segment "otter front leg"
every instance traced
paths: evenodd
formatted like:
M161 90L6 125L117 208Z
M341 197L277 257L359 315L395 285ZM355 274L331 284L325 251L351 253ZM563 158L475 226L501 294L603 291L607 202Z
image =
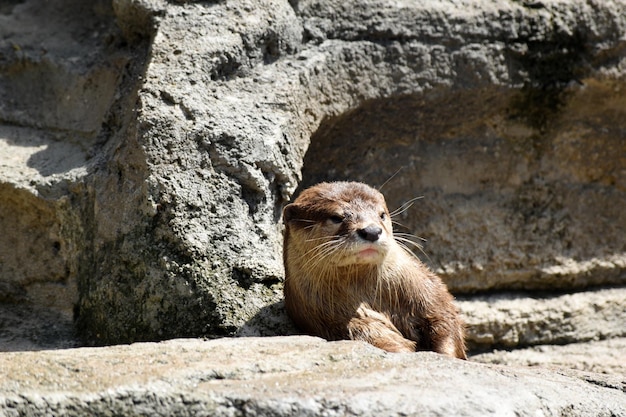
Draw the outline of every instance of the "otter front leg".
M464 333L464 325L456 317L452 317L445 320L437 321L431 324L431 338L433 350L436 352L461 359L467 359L465 350Z
M361 305L357 311L357 316L349 320L348 327L348 331L350 339L355 340L362 340L388 352L415 352L416 343L403 337L400 332L386 316Z

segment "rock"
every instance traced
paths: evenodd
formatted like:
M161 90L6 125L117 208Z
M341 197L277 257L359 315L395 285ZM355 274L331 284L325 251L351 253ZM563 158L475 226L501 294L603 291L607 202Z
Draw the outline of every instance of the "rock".
M622 28L625 21L608 9L595 9L583 2L541 4L534 8L522 3L476 2L459 7L455 2L401 5L380 1L364 2L300 1L295 8L304 19L305 35L330 57L321 62L318 72L352 89L348 95L335 87L326 101L348 103L344 95L361 99L337 116L331 109L314 133L304 161L302 188L324 179L359 178L377 186L386 183L383 190L391 207L398 208L413 197L425 197L396 217L405 232L425 238L424 249L430 263L456 292L478 292L498 290L568 290L596 285L623 284L625 259L622 238L626 220L618 207L624 206L624 134L604 126L621 126L624 115L623 77L624 59L617 33L603 24L610 21ZM612 57L607 62L600 57L606 53Z
M23 351L35 351L45 349L58 349L76 347L81 345L71 316L66 315L44 305L34 305L30 303L1 303L0 308L0 352Z
M118 25L123 32L126 39L136 42L143 38L150 38L154 33L158 24L157 20L164 14L167 4L164 0L113 0L112 5L117 21Z
M0 150L7 155L0 168L0 253L1 301L16 318L31 306L46 308L62 329L76 316L77 329L86 344L105 344L206 335L291 333L281 308L281 208L298 189L322 179L350 178L381 186L393 208L420 194L425 197L397 216L405 232L426 238L427 261L460 297L470 325L470 342L477 348L571 342L624 335L622 291L585 290L602 286L624 287L626 272L625 162L624 33L626 29L623 0L591 5L585 1L535 3L479 1L464 5L454 0L405 4L370 0L365 2L253 0L198 2L148 0L81 3L69 0L44 5L28 0L1 8ZM537 291L584 291L571 296L545 297ZM572 299L584 308L570 307Z
M526 294L503 294L471 297L459 301L459 305L468 326L467 337L468 346L473 350L483 350L497 347L509 349L537 345L558 345L626 336L626 289L608 289L555 296L539 297Z
M623 355L626 350L626 338L614 338L604 340L592 341L584 343L573 343L565 345L542 345L523 349L505 350L495 350L490 352L473 355L470 360L478 362L519 366L539 367L553 369L565 372L572 370L597 374L602 374L618 376L626 374L626 362ZM626 390L626 382L622 380L617 389ZM593 378L600 378L596 374Z
M62 0L58 2L14 1L0 5L0 196L0 296L3 314L0 323L0 340L20 344L20 324L24 334L34 335L36 347L42 339L35 334L46 333L55 328L64 329L56 335L63 335L54 344L58 346L66 345L64 335L73 334L73 314L79 299L78 277L85 272L83 259L92 246L88 243L93 235L85 210L93 202L86 184L100 158L97 154L100 144L106 140L109 113L117 101L116 93L131 55L117 43L120 39L106 1L83 2L72 0ZM50 337L44 337L46 346L50 346ZM32 331L37 324L39 331Z
M161 19L151 47L150 65L145 70L144 81L138 94L138 116L116 140L115 154L104 169L95 175L95 250L87 266L92 270L78 286L84 288L79 305L78 327L87 338L96 343L157 339L205 334L232 334L267 304L278 301L282 296L280 282L282 278L281 239L279 222L281 205L295 186L294 154L286 151L286 138L270 117L256 107L256 98L239 102L228 80L245 76L254 66L270 64L297 47L300 36L299 22L286 1L229 3L207 6L192 4L169 6ZM248 91L255 83L251 78L242 78ZM106 274L107 279L91 279Z
M304 415L445 415L562 416L619 416L626 415L626 397L623 391L596 382L541 369L513 368L462 361L431 353L389 354L361 342L326 342L320 339L305 337L222 339L213 341L175 340L163 343L144 343L104 348L85 348L34 353L25 352L0 355L0 366L11 378L0 381L0 412L4 415L158 415L181 416L207 414L218 416L245 415L299 416Z
M105 271L118 279L91 280L82 286L79 326L90 338L104 342L151 339L194 334L231 334L242 328L264 306L280 300L280 209L298 185L303 164L301 187L321 179L351 178L379 184L404 167L384 190L395 207L417 193L426 193L425 203L400 217L409 231L427 237L430 262L456 292L522 289L567 289L623 283L624 253L618 247L626 225L620 206L626 197L617 184L624 184L621 133L592 134L595 145L589 149L586 126L617 125L623 116L619 77L622 41L612 29L626 26L614 3L595 10L580 2L547 6L537 9L516 5L481 4L463 9L442 7L440 3L397 8L378 2L345 6L333 3L299 2L294 7L278 2L167 5L160 15L138 99L140 108L136 128L130 122L128 131L146 155L136 154L136 146L122 145L104 179L119 171L122 184L134 184L120 194L136 198L121 204L110 196L119 184L95 185L99 212L93 222L111 225L98 230L95 265L115 265ZM592 170L572 165L595 152L600 163ZM592 115L584 105L609 94L609 99ZM120 227L122 219L134 219L135 230ZM331 23L329 10L339 10L337 24ZM546 26L551 17L559 24ZM108 320L113 312L120 320Z
M139 0L56 1L15 0L0 4L0 352L0 415L408 415L626 415L623 374L626 298L626 191L625 1L513 2L496 1L266 0L191 1ZM346 178L381 186L410 245L449 284L468 323L468 343L477 354L467 363L429 353L390 355L364 344L301 337L186 340L95 348L66 348L187 337L282 335L296 333L282 307L281 208L297 191L317 181Z

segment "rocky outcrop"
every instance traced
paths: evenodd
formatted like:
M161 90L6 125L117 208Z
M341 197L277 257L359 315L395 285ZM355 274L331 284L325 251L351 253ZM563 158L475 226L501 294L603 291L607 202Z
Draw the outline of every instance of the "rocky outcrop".
M329 343L315 338L291 337L238 339L224 339L205 342L196 340L179 340L162 343L147 343L106 348L87 348L37 353L11 353L0 356L0 368L11 375L11 379L0 379L0 413L7 415L27 415L102 416L109 415L192 416L201 415L224 416L241 415L298 416L323 415L334 416L427 415L576 416L626 416L626 403L622 379L583 373L567 375L551 371L504 367L457 360L432 353L388 354L367 344L348 341Z
M626 348L626 338L612 338L604 340L579 343L573 343L562 345L539 345L523 349L505 350L498 349L484 353L477 354L471 357L472 361L484 363L500 364L520 366L548 368L562 372L567 373L571 370L583 371L586 378L592 379L597 378L602 379L601 373L605 376L614 375L617 379L626 372L626 364L623 353ZM623 380L621 384L608 383L604 385L624 390Z
M13 0L0 5L0 351L0 393L0 415L243 415L425 415L626 415L623 354L626 334L626 137L626 17L624 0L423 2L279 0L187 1L145 0L53 1ZM281 207L304 186L330 179L361 180L382 188L391 208L398 208L398 227L418 254L449 283L467 322L471 362L458 361L428 353L393 356L357 342L328 343L312 338L239 338L35 352L20 351L193 337L284 335L295 333L282 307Z
M459 301L459 305L465 317L469 329L467 338L468 346L473 350L483 350L495 347L510 349L527 346L542 345L559 345L587 341L601 340L624 336L624 323L626 323L626 289L605 289L579 293L545 297L536 297L511 293L465 298Z
M135 102L122 97L133 54L123 43L116 27L109 2L97 1L89 3L67 0L45 3L18 0L3 3L0 7L0 298L2 312L0 339L11 346L34 347L74 344L73 317L79 298L80 277L92 272L86 263L93 249L93 189L89 181L106 156L101 151L116 130L115 109L122 107L129 118ZM19 336L21 326L26 328L27 340Z
M416 196L424 197L397 215L400 231L424 237L424 258L450 285L467 320L469 345L476 351L592 341L626 336L625 298L626 270L626 143L625 48L626 18L624 1L518 2L477 1L467 5L453 0L401 4L383 1L290 1L285 0L198 2L143 0L37 2L26 0L0 6L0 198L0 340L3 350L155 340L177 337L292 334L282 309L281 208L300 188L323 179L357 179L382 187L390 206L398 208Z

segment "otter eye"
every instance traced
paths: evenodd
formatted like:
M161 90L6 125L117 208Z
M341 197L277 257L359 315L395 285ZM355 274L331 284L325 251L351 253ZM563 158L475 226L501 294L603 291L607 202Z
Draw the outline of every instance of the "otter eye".
M337 224L342 223L344 219L342 216L337 215L333 215L329 217L329 219L332 223Z
M380 219L384 221L385 220L387 216L385 212L382 212L380 215Z

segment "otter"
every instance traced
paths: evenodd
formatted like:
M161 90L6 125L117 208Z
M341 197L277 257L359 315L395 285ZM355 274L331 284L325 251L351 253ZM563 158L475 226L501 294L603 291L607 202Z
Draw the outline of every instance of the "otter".
M284 232L284 263L286 276L284 286L285 307L289 316L301 331L330 340L352 339L364 341L389 352L409 352L429 350L465 360L464 325L450 293L441 279L394 239L390 214L383 195L374 188L360 182L324 182L307 189L283 209Z

